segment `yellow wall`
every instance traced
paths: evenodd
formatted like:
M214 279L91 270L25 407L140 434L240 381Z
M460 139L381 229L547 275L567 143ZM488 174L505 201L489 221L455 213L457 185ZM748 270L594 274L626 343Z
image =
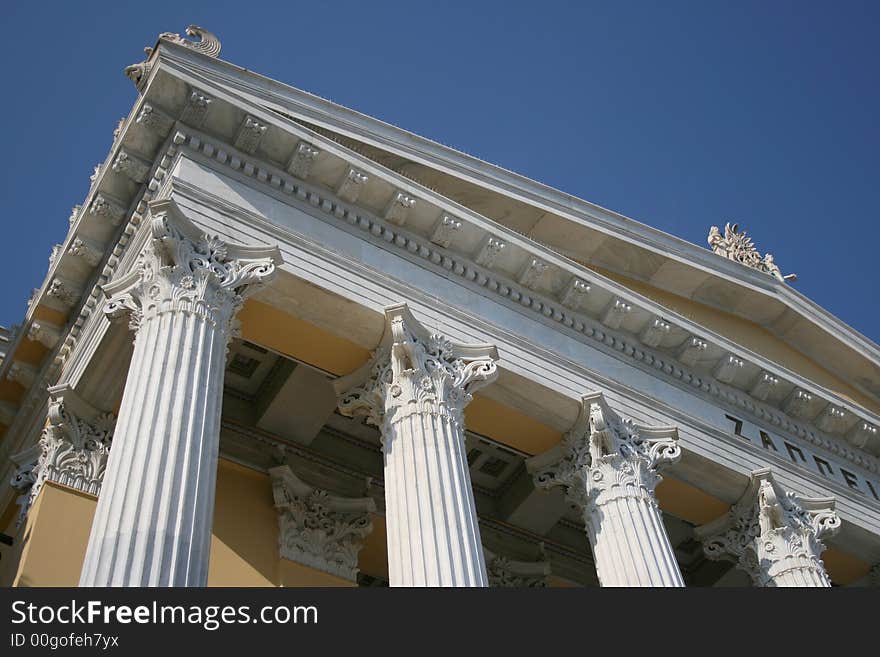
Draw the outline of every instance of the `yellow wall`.
M736 343L806 378L875 413L880 413L880 404L859 391L757 324L725 312L592 265L592 269L642 295L730 339Z
M351 373L369 360L370 352L350 341L321 329L309 323L270 306L253 300L248 300L238 316L241 323L242 335L245 339L337 375L345 375Z
M13 581L14 586L32 587L43 586L74 586L78 584L81 568L88 542L92 519L97 502L96 497L48 481L43 486L28 515L28 519L20 536L21 557Z

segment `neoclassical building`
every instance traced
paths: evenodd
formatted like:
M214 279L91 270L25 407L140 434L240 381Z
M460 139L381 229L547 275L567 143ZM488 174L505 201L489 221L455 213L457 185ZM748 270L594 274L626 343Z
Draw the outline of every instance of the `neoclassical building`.
M219 59L220 44L211 33L192 26L184 37L163 33L144 61L125 70L138 92L84 198L59 233L46 276L18 326L0 332L0 583L9 586L876 586L880 553L880 357L878 346L799 293L738 225L710 228L707 249Z

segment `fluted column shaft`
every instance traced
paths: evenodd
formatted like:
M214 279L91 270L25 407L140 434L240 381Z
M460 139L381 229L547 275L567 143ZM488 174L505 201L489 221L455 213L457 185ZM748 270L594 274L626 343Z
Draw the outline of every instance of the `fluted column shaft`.
M568 500L582 511L587 535L593 552L598 577L602 586L632 586L683 587L684 581L662 519L662 514L653 491L661 480L658 469L677 460L681 453L674 427L644 427L622 419L609 407L600 392L583 396L579 418L559 446L528 461L527 468L533 473L536 485L543 488L562 486L566 491Z
M389 580L392 586L488 586L462 427L450 417L427 410L415 411L387 424L385 430L384 471L386 486L386 517L389 553Z
M586 530L593 551L598 577L602 586L683 587L684 582L655 497L652 484L634 476L641 464L618 456L603 458L588 469L586 480L586 502L583 508Z
M115 439L95 517L81 584L101 586L197 586L206 584L216 469L223 376L228 329L213 326L203 318L177 310L157 315L140 327L117 423Z
M403 305L386 308L386 335L371 364L338 384L337 389L344 393L339 408L345 415L364 414L382 430L389 571L390 586L488 586L488 582L465 447L463 411L475 389L496 379L496 354L492 345L457 345L437 335L429 335Z
M274 251L233 246L202 236L170 201L152 204L152 238L133 271L104 289L110 299L104 310L113 320L127 315L136 334L134 350L80 580L82 586L206 586L212 523L225 357L234 315L248 286L266 279L274 272ZM265 258L254 258L261 251L269 253Z

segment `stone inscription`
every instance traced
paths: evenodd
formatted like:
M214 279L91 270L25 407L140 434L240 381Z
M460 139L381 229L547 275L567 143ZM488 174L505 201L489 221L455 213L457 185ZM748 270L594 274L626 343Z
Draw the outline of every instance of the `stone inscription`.
M796 445L749 422L727 414L724 416L732 422L734 436L788 459L793 463L818 474L825 478L842 484L876 502L880 502L880 482L858 475L835 461L817 455L805 447Z

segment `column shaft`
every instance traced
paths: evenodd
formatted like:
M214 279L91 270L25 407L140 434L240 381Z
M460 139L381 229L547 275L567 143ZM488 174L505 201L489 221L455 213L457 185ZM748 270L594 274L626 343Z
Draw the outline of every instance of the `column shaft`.
M225 358L234 315L253 286L271 278L280 259L277 249L231 245L201 233L169 199L150 203L150 237L134 269L103 288L108 300L103 311L113 320L127 317L136 333L133 354L80 580L81 586L205 586L207 578L215 487Z
M426 412L414 412L389 425L385 439L386 518L389 540L389 578L393 586L487 586L487 579L462 430L453 420Z
M146 321L138 335L117 424L116 437L97 509L80 585L90 586L197 586L206 584L210 542L227 331L196 315L177 310L160 314Z
M678 587L685 585L662 520L662 514L654 501L644 499L639 495L614 497L603 504L591 504L585 515L588 537L593 550L598 577L602 586L637 586Z

